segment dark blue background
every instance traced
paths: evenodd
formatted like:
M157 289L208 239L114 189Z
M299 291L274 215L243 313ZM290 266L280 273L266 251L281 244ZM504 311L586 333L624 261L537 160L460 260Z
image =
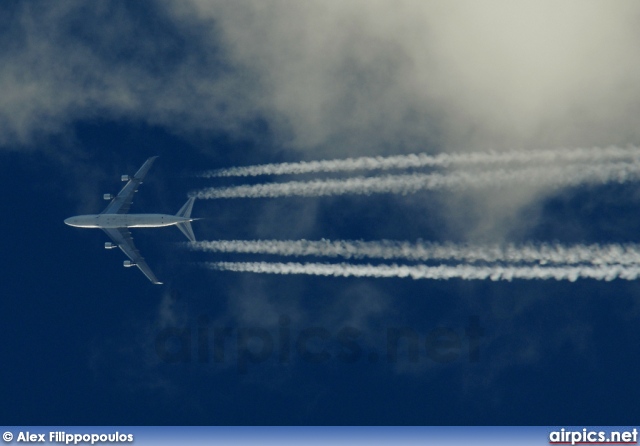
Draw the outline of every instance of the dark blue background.
M65 227L63 219L79 211L78 189L86 188L96 195L85 211L101 211L100 193L119 190L118 174L133 172L148 155L161 155L135 200L135 211L176 212L190 190L203 182L185 175L201 168L233 164L253 148L216 140L216 161L203 157L187 143L158 129L127 122L78 123L76 130L86 172L102 172L98 177L71 171L68 164L38 152L2 152L1 186L4 191L2 314L2 419L5 424L480 424L632 423L639 391L634 379L638 368L637 283L617 280L612 282L492 281L413 281L409 279L373 279L266 276L207 271L191 264L199 259L246 258L242 256L192 254L175 245L183 236L173 228L135 232L137 244L166 286L152 286L137 270L121 268L122 253L103 250L104 233ZM209 318L209 328L228 326L237 331L250 325L227 314L238 299L255 299L283 305L295 302L308 319L290 324L294 333L350 311L344 291L356 287L385 296L385 312L373 313L360 343L364 354L352 365L339 360L331 342L326 343L333 357L320 365L306 362L293 351L289 363L280 365L276 354L240 374L231 342L224 363L200 363L195 336L201 316ZM531 235L534 239L580 242L633 240L636 231L634 185L575 189L547 201L544 222ZM399 206L393 197L319 199L322 232L308 234L306 238L380 238L377 224L386 229L385 238L412 238L411 208ZM194 224L199 239L254 238L252 226L266 200L197 201L194 214L208 219ZM427 333L442 325L462 335L471 318L477 318L483 330L477 363L470 360L464 349L451 364L430 361L422 345ZM162 301L183 317L169 326L189 329L194 337L190 361L167 364L159 358L154 342L165 327L157 316ZM385 329L406 326L421 334L420 361L412 363L404 345L396 364L386 360ZM230 227L217 223L216 214L236 216ZM265 316L265 324L253 324L277 334L277 324ZM283 231L296 223L282 214ZM370 351L379 353L378 361L370 362ZM326 327L335 336L338 325ZM566 228L582 227L580 234ZM286 205L296 207L296 198Z

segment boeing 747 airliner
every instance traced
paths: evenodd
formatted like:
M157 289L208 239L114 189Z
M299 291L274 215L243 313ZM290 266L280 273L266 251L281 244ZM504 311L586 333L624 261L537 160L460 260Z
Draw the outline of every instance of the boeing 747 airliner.
M71 226L83 228L99 228L106 232L113 242L105 242L105 249L119 248L131 259L123 261L125 267L137 266L153 284L162 284L156 277L134 245L129 228L146 228L176 225L191 242L196 240L190 222L199 219L190 217L195 198L190 198L175 215L157 214L128 214L134 195L157 156L148 159L136 173L133 177L122 175L121 179L128 182L115 198L110 194L105 194L104 198L111 201L102 213L76 216L65 219L64 223Z

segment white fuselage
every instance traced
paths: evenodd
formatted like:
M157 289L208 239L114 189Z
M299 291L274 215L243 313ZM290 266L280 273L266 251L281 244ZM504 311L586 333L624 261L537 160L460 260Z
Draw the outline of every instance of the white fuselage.
M160 214L91 214L89 215L82 215L68 218L64 220L64 223L70 226L85 228L130 228L161 227L175 225L184 222L191 221L195 219L172 215Z

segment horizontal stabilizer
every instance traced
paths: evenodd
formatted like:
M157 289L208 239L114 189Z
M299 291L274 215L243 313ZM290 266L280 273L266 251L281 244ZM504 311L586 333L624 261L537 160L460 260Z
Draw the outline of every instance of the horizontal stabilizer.
M195 197L192 197L188 199L188 200L181 208L175 216L189 218L191 215L192 210L195 199Z
M177 224L178 229L191 241L194 242L196 241L194 233L191 226L191 221L197 219L190 219L192 220L182 222ZM196 197L191 197L181 208L175 216L186 218L190 218L195 198Z
M177 226L180 231L192 242L196 241L194 233L192 229L190 221L185 221L187 222L178 223Z

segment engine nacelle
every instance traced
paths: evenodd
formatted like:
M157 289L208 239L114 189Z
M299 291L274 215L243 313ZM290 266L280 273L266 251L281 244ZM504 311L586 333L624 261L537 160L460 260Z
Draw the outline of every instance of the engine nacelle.
M122 175L121 178L122 183L123 182L128 181L132 178L128 175Z
M104 194L103 197L104 200L111 200L115 197L111 194Z
M118 246L110 242L105 242L104 246L106 250L107 249L113 249L117 247Z
M135 263L130 261L131 260L126 260L123 262L123 266L128 268L129 267L135 266L136 265Z

